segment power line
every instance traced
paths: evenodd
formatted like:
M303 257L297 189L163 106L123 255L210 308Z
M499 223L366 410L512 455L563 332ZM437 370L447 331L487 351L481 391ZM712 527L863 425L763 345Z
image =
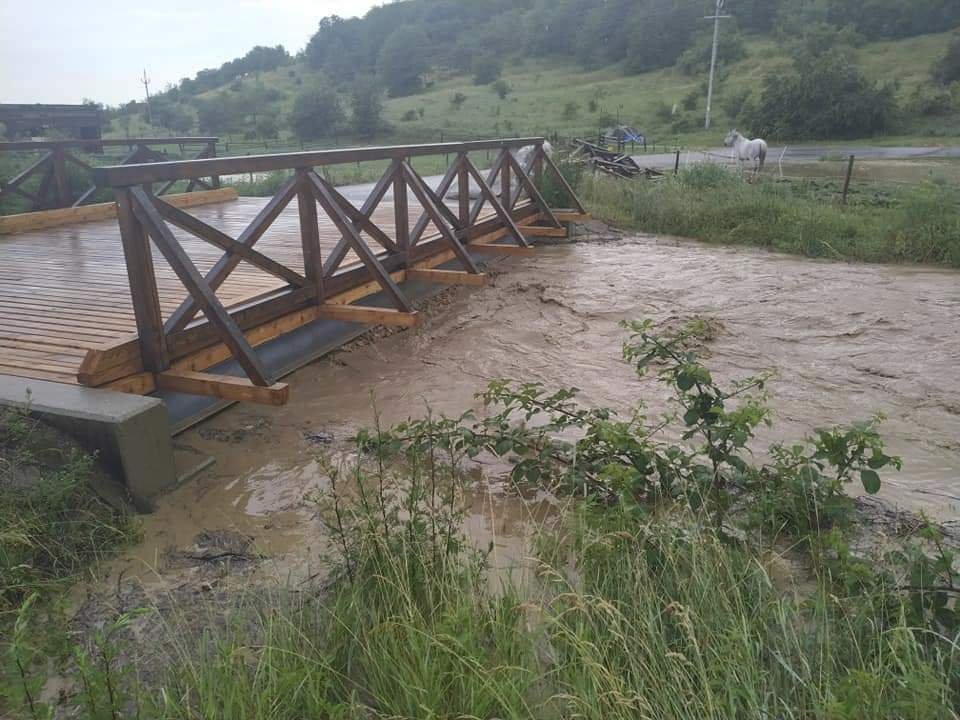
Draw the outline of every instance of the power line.
M725 0L716 0L716 8L713 16L708 16L704 19L714 20L714 26L712 50L705 118L705 129L709 130L711 123L711 114L715 72L718 50L719 30L720 20L732 17L728 15L720 15L724 7Z

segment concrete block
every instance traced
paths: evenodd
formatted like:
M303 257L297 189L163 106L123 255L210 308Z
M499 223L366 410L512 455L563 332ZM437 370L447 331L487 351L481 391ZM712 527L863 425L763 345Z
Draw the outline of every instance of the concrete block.
M139 510L148 511L153 507L149 499L176 483L176 474L168 414L163 402L154 398L0 374L0 406L27 407L31 413L73 437L84 447L97 453L101 461L126 487Z

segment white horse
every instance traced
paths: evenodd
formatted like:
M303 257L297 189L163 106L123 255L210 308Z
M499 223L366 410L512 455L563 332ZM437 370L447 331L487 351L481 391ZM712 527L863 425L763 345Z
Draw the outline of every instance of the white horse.
M758 173L763 170L768 150L767 143L762 139L748 140L734 128L727 136L724 142L725 146L732 147L737 161L738 168L742 168L744 162L749 161L754 164L754 171Z

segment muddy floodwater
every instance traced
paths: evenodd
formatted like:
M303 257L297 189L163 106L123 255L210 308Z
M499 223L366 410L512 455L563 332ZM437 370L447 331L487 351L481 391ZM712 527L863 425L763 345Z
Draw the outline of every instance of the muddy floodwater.
M323 359L289 377L291 402L283 408L238 405L174 439L182 461L216 458L211 468L160 499L158 511L144 519L144 541L122 561L127 569L162 568L167 549L188 547L200 530L235 530L254 537L257 546L283 573L312 574L320 563L325 543L310 495L328 482L316 458L318 452L347 451L350 433L372 422L371 393L386 424L424 413L427 404L437 413L457 414L483 405L473 397L493 378L507 377L580 388L584 402L624 409L642 401L655 413L667 408L667 394L654 379L638 380L620 356L623 319L682 320L696 315L718 321L722 330L710 344L708 364L722 380L746 376L768 368L778 372L770 387L775 426L761 436L758 449L773 441L801 438L818 426L864 419L879 411L888 417L881 429L891 451L904 459L903 472L885 475L882 496L904 508L925 511L938 520L960 519L960 273L924 268L822 262L754 250L710 246L663 237L609 235L541 249L535 258L497 262L491 285L475 290L457 289L431 305L421 328L370 341ZM494 563L522 555L525 530L551 513L548 499L521 502L504 489L500 468L490 468L475 494L468 529L480 544L494 543Z

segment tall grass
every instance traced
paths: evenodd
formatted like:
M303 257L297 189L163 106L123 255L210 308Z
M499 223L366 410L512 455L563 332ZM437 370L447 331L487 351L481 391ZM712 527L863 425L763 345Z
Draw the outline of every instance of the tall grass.
M585 174L578 186L579 193L594 214L623 226L649 232L685 236L709 242L751 245L808 256L874 262L914 262L960 267L960 191L945 184L928 183L894 190L892 201L875 205L868 197L843 208L836 197L813 182L781 183L770 181L748 182L729 170L716 165L695 165L659 182L642 181L626 182Z
M22 602L34 592L47 597L87 570L100 559L108 556L133 535L134 528L130 517L117 511L98 496L90 484L95 459L74 448L64 448L50 444L61 439L21 410L0 408L0 628L7 616L16 612Z

